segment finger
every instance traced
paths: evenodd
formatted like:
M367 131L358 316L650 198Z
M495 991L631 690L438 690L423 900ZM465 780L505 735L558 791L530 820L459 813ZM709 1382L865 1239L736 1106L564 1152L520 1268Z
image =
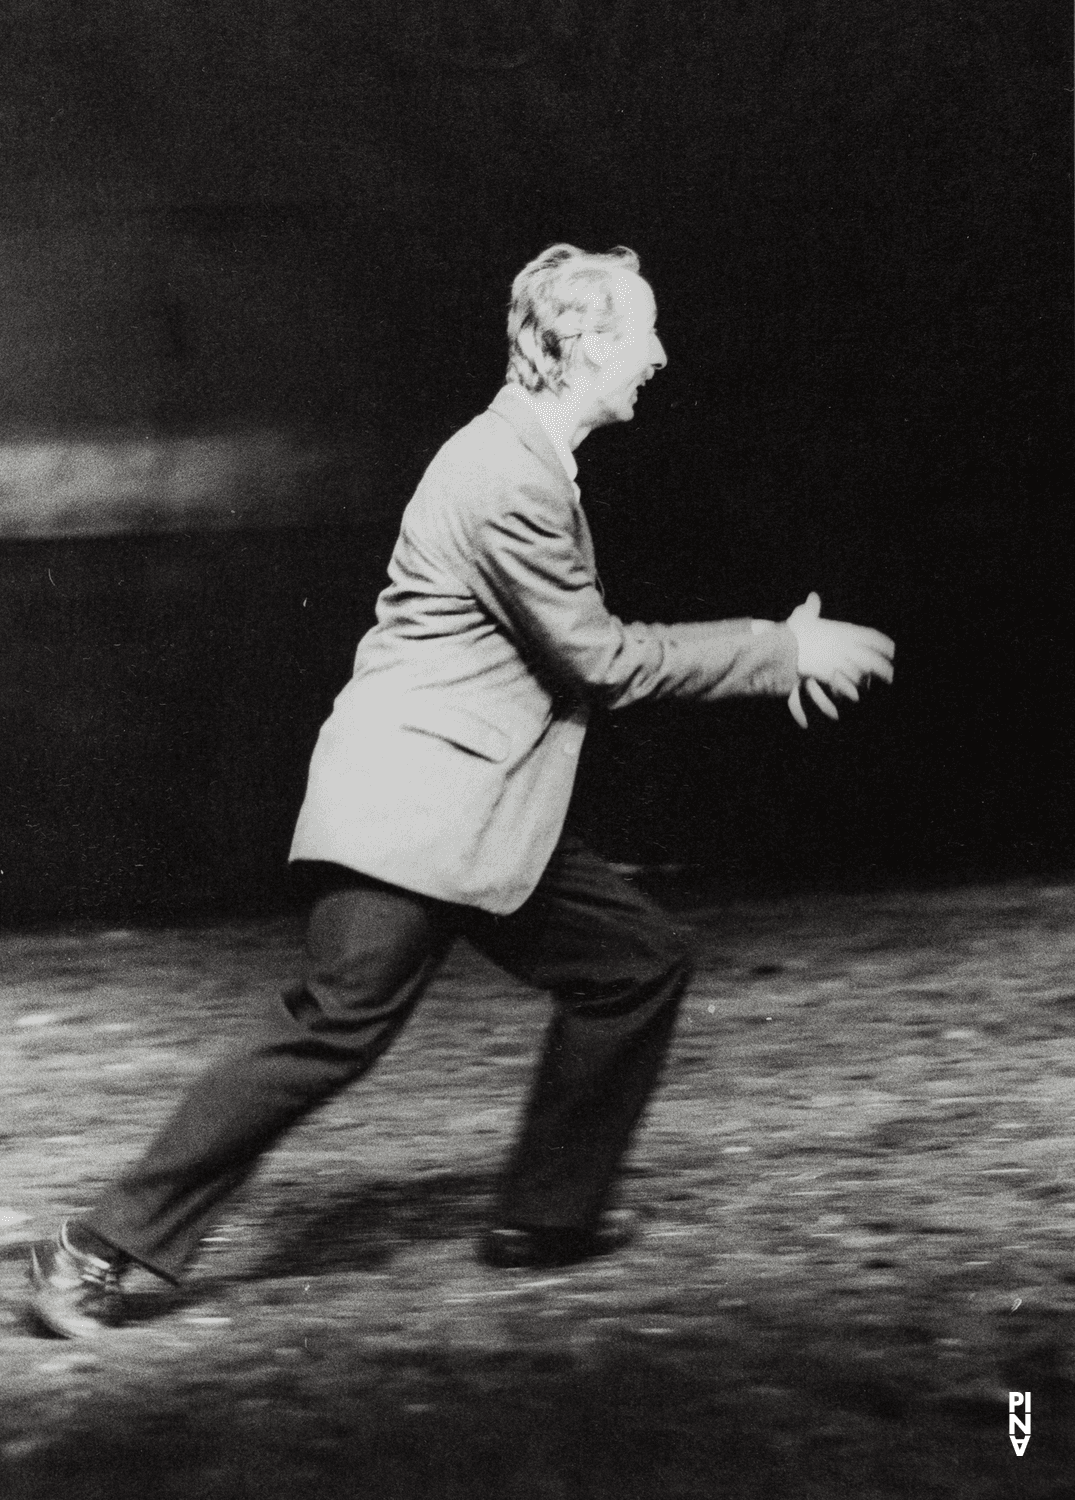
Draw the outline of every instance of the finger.
M789 709L795 722L804 730L809 727L805 712L802 706L799 687L797 685L787 700Z
M838 664L834 669L852 677L857 682L868 676L877 676L888 682L893 680L894 670L891 660L856 641L843 642L843 648L834 653L838 660Z
M869 650L860 650L852 653L852 659L858 670L857 675L860 680L863 676L878 677L889 683L893 682L894 674L894 669L890 660Z
M820 613L821 603L819 595L812 591L803 603L795 607L790 618L799 622L818 619Z
M894 658L895 650L895 642L889 637L881 632L868 627L854 626L857 642L861 646L874 652L890 661Z
M828 685L832 691L856 703L860 701L856 685L852 678L841 671L836 671L829 680Z
M895 653L895 643L891 638L879 631L847 622L839 621L826 621L828 626L838 632L845 643L869 650L891 661Z
M807 678L805 681L806 689L816 706L829 718L835 720L840 717L836 707L813 678Z

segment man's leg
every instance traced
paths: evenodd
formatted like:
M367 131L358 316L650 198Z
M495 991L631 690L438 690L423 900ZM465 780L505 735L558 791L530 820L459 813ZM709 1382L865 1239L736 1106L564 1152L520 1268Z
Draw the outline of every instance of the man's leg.
M517 913L501 920L480 915L467 922L466 935L509 972L551 991L557 1007L516 1144L504 1176L498 1211L502 1226L566 1232L564 1245L585 1245L594 1233L633 1130L654 1087L672 1034L677 1010L691 972L691 936L613 872L607 864L571 835L564 835L535 894Z
M87 1216L72 1227L73 1236L88 1235L170 1280L176 1280L220 1204L249 1176L261 1154L301 1117L372 1066L406 1021L453 937L452 908L333 866L324 870L309 922L305 982L284 998L241 1050L211 1066L188 1092L141 1159L109 1188Z

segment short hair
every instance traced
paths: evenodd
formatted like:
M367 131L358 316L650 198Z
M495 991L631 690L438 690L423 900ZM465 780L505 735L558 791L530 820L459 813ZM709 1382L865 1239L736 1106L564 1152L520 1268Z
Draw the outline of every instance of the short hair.
M605 253L588 253L566 242L550 246L523 268L514 280L507 324L509 358L506 379L536 393L546 388L558 394L563 387L578 346L577 339L585 333L610 331L616 327L617 313L613 292L614 280L624 272L639 273L640 263L637 253L620 245Z

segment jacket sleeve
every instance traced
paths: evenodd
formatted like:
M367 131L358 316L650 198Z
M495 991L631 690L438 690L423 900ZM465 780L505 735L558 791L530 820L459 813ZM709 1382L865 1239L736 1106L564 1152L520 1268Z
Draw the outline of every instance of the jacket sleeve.
M537 668L560 690L617 708L648 699L675 698L706 702L732 696L761 695L787 696L798 682L796 642L785 625L754 633L750 619L682 624L625 624L606 609L578 542L570 509L541 485L521 483L482 515L471 538L479 598L512 631Z

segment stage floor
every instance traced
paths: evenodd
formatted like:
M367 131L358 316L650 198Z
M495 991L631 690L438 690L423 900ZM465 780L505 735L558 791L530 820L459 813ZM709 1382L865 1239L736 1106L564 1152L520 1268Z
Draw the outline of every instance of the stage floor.
M185 1083L295 973L300 928L289 920L160 930L67 929L0 937L0 1086L0 1490L8 1500L274 1500L278 1496L520 1500L679 1500L683 1497L993 1497L1067 1495L1075 1456L1075 885L1034 884L679 908L700 935L702 960L663 1084L631 1156L622 1198L643 1214L644 1235L624 1256L556 1274L492 1273L472 1258L549 1007L460 946L401 1040L369 1078L306 1122L271 1156L206 1248L179 1296L145 1276L132 1284L132 1326L87 1346L38 1337L21 1311L25 1242L83 1204L146 1140ZM1007 1391L1032 1391L1032 1441L1020 1459L1009 1441Z

